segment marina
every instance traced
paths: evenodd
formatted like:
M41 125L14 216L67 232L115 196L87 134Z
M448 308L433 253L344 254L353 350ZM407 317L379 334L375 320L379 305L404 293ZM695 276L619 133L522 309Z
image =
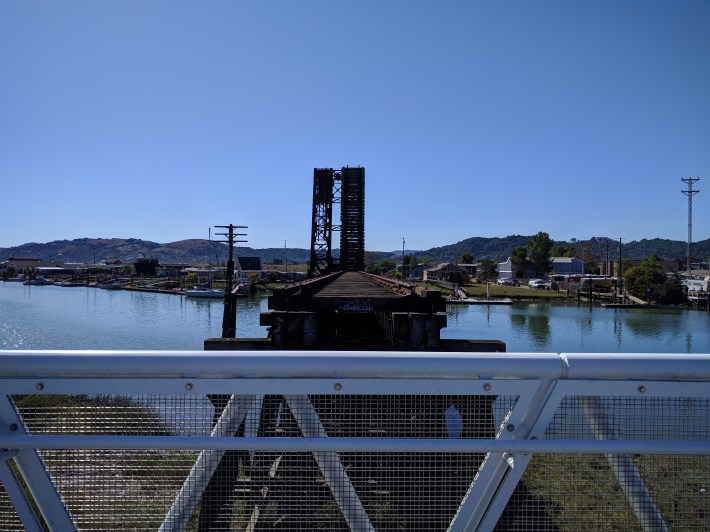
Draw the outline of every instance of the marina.
M220 299L193 299L167 294L135 290L101 290L85 287L32 286L0 282L0 305L1 349L202 349L205 338L221 337L223 305ZM710 352L710 316L705 312L659 308L649 311L642 308L607 308L570 304L516 302L510 305L446 305L447 327L441 331L442 338L505 340L508 351L695 353ZM268 299L264 294L237 299L237 338L266 338L268 331L260 322L260 314L267 310Z
M221 336L223 305L221 300L178 297L169 293L159 293L147 288L135 288L119 290L103 290L91 287L27 286L17 283L0 283L0 307L1 349L154 349L169 350L202 349L205 338ZM246 336L265 336L265 329L259 326L259 313L266 308L266 297L238 298L238 334Z
M117 517L111 495L119 490L135 502L121 522L130 529L207 531L216 529L485 530L515 522L518 529L553 529L572 520L555 512L549 486L559 485L559 474L544 464L570 453L605 453L609 464L598 466L595 457L577 457L563 472L593 467L592 483L615 495L602 504L622 517L612 523L607 512L586 514L585 520L622 530L637 522L647 529L666 530L668 524L707 525L690 511L671 511L662 493L647 490L660 476L676 498L689 488L683 474L646 473L655 453L666 453L681 468L698 423L707 432L707 386L687 379L710 381L708 313L658 307L632 297L635 308L594 306L593 289L613 281L588 279L587 302L570 296L521 301L485 285L485 297L477 297L446 279L439 290L364 271L364 168L315 169L311 259L307 279L283 286L271 285L270 294L238 298L233 251L237 226L218 226L228 230L227 294L212 287L212 266L206 280L185 291L181 282L111 277L93 285L41 283L3 283L0 293L2 336L0 371L9 389L0 417L10 429L1 446L17 453L18 468L49 529L103 529L102 520ZM96 489L90 471L100 468L130 475L130 453L141 462L161 449L166 452L138 488L118 488L124 480L115 475ZM15 514L0 493L0 521L18 516L24 525L37 520L15 472L3 470L2 484L10 495ZM161 489L163 497L138 528L132 524L145 493ZM102 502L95 504L62 488L68 469L58 464L67 463L82 495L90 484ZM580 497L595 502L603 500L578 482L558 505L569 506ZM618 395L645 394L648 386L662 403L649 405L640 397L613 404ZM133 265L144 276L157 274L158 260L148 259ZM559 293L559 284L535 280L529 288ZM707 441L691 447L692 458L708 455ZM52 453L59 440L72 442L59 459ZM118 449L117 461L89 449ZM343 202L338 226L330 215L334 204ZM339 254L334 254L332 232L341 232ZM687 415L694 423L662 430ZM42 397L47 392L66 396L57 404ZM681 388L693 398L680 404L675 401ZM169 485L164 480L165 467L177 473ZM439 273L457 274L452 265ZM708 471L707 459L696 467Z

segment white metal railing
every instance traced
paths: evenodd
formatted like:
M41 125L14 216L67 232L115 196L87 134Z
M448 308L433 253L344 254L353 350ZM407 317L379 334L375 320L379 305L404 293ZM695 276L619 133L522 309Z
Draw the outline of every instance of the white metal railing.
M710 432L710 355L366 352L147 352L5 351L0 353L0 524L2 530L80 529L205 530L219 526L236 530L282 528L465 530L614 528L646 530L707 529L710 523Z

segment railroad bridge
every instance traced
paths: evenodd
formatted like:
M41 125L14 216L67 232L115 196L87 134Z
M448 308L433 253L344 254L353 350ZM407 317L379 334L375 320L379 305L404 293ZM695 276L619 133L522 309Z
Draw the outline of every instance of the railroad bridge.
M440 331L446 327L446 302L439 290L430 290L364 271L364 168L314 169L314 184L311 257L308 280L274 290L268 301L268 312L261 313L260 324L269 328L267 339L222 338L205 340L205 350L346 351L373 352L389 351L494 352L506 351L503 341L441 339ZM361 508L360 495L375 506L385 483L387 492L399 493L391 513L408 529L417 529L421 519L431 520L435 529L444 529L472 480L460 472L475 472L483 458L480 453L438 460L423 459L419 453L402 453L364 458L346 455L330 456L328 465L317 460L323 455L313 454L314 460L292 453L227 451L222 458L203 494L199 530L210 530L234 518L254 523L254 530L321 528L318 515L308 508L313 500L322 504L341 496L343 508ZM451 419L460 424L461 436L492 438L495 434L492 395L449 394L416 399L412 397L362 394L292 396L273 394L259 396L253 421L239 425L236 436L256 435L269 437L322 435L346 437L357 436L361 430L384 437L410 436L436 438L451 438ZM431 509L419 513L414 509L426 507L420 494L410 495L423 470L427 480L452 506L445 510ZM209 395L215 409L214 424L216 428L229 409L230 395ZM346 518L353 530L373 530L363 509ZM310 493L322 475L335 478L327 490ZM251 482L244 482L239 496L235 496L234 488L239 471L247 472ZM351 489L348 496L337 495L351 480L360 485L359 496ZM379 472L395 459L394 478L378 477ZM333 251L333 233L341 231L339 256ZM235 500L246 508L246 514L234 513ZM339 226L333 223L337 217L337 206L341 206ZM297 504L305 492L311 495ZM265 508L277 509L266 516Z
M441 339L440 330L446 327L446 302L440 292L364 272L365 233L365 168L345 167L339 170L314 168L311 246L309 279L274 291L268 302L269 312L261 313L260 325L269 327L269 337L265 339L238 339L234 338L208 339L204 347L210 350L264 349L285 349L314 350L323 349L377 351L398 350L463 351L496 352L505 351L505 343L500 341ZM340 232L339 256L333 248L334 234Z
M705 355L672 356L528 353L501 356L462 354L451 351L503 351L504 343L441 339L440 332L447 322L442 294L366 273L357 265L364 245L363 196L346 210L347 224L332 225L334 195L322 189L340 182L335 170L319 172L313 230L320 247L314 250L310 280L275 291L261 320L270 327L268 339L207 339L205 348L249 351L217 354L190 352L0 352L0 371L4 400L0 401L0 525L3 530L93 530L116 529L212 532L218 530L404 530L413 531L614 529L619 530L707 530L709 524L704 480L710 475L708 457L710 359ZM345 260L330 250L334 228L348 226ZM234 333L234 322L225 324L225 335ZM365 188L355 180L358 195Z

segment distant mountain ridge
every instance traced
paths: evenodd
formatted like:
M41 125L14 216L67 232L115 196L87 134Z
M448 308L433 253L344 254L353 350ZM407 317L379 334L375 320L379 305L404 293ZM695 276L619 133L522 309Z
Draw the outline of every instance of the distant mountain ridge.
M28 257L79 263L99 263L106 260L117 259L125 263L131 263L141 256L158 258L161 263L181 263L196 264L225 262L227 258L227 246L222 243L210 243L205 239L190 239L167 243L160 243L132 238L83 238L72 240L61 240L45 243L28 243L18 246L0 249L0 262L13 257ZM471 253L477 261L485 258L504 261L515 247L526 246L531 236L511 235L506 237L472 237L456 243L420 251L407 251L422 259L426 258L433 262L457 261L464 252ZM622 243L622 258L639 259L655 254L665 260L685 260L687 242L654 238ZM300 263L309 262L310 250L301 248L263 248L239 247L235 249L236 256L257 256L265 263L284 261ZM555 244L569 243L579 249L584 249L604 259L608 251L610 260L619 259L618 242L604 237L593 237L588 240L571 242L560 241ZM692 256L706 259L710 253L710 239L692 243ZM377 252L380 258L401 258L400 251Z
M217 242L211 243L205 239L190 239L167 243L160 243L132 238L123 239L119 238L83 238L72 240L62 240L45 243L28 243L18 246L0 249L0 262L13 257L40 258L50 260L62 260L69 263L84 263L89 264L118 259L124 263L131 263L140 257L153 257L165 264L170 263L205 264L209 262L222 263L228 259L228 250L225 244ZM259 256L263 262L286 259L290 262L306 262L310 256L310 250L291 248L284 253L284 248L268 248L256 250L249 247L238 247L234 249L237 256Z
M434 261L446 261L457 260L465 252L471 253L477 260L487 258L495 260L504 260L510 256L513 248L526 246L532 236L513 235L502 238L498 237L489 238L481 237L474 237L463 240L457 243L435 248L422 252L422 256L425 256ZM687 242L655 238L621 243L621 259L640 259L656 254L661 260L677 260L685 262L687 251ZM619 260L619 241L605 237L592 237L587 240L576 240L572 242L560 241L555 241L555 245L570 244L580 251L587 251L605 261L608 253L609 260ZM701 258L706 261L710 253L710 239L699 241L691 244L691 258Z

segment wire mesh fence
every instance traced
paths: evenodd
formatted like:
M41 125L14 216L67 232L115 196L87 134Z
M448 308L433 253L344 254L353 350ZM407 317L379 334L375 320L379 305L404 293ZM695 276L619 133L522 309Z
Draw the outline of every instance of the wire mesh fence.
M213 460L201 464L210 480L203 489L186 496L197 499L187 520L164 521L184 485L193 482L199 451L110 449L47 449L40 451L41 460L79 530L156 530L160 528L195 530L347 530L351 525L346 517L364 511L371 526L379 530L444 530L453 518L483 459L483 453L328 453L233 450L220 453L215 468ZM314 414L323 430L319 436L374 438L495 438L497 428L515 402L514 396L414 395L324 395L304 396L265 395L253 399L234 435L278 438L316 436L306 417ZM27 434L135 436L209 435L226 408L231 396L95 396L25 395L12 398Z
M540 528L550 530L639 530L648 529L688 530L710 530L710 456L688 456L641 454L628 455L608 454L604 455L536 454L527 468L518 490L511 499L510 507L544 510ZM546 431L546 439L578 440L589 439L618 440L644 440L707 441L710 437L710 400L698 397L621 397L567 396L561 402ZM530 530L529 524L516 524L515 518L508 517L499 523L500 530Z
M0 436L54 437L49 443L20 449L20 456L0 462L17 480L43 530L58 529L41 499L55 495L76 530L422 530L574 531L583 530L710 530L710 455L682 449L685 443L710 441L710 387L701 383L665 382L659 385L629 384L635 395L619 393L620 381L586 381L559 383L519 379L376 379L344 386L361 391L343 394L340 383L302 380L288 385L284 379L257 379L247 385L236 379L229 384L178 379L176 387L154 378L113 382L106 389L160 390L155 393L98 394L81 379L60 381L55 387L44 377L42 387L19 379L6 379L7 390L26 390L34 385L39 393L14 392L2 398ZM4 482L0 489L0 530L25 530L26 524L17 510L18 496ZM636 446L631 454L565 451L564 444L626 440ZM678 454L660 454L644 450L644 441L678 444ZM564 445L533 453L514 451L514 441ZM32 453L36 453L41 475L47 476L51 490L37 481L38 471L32 469ZM346 442L336 451L317 443L324 441ZM232 386L242 387L238 396L222 393ZM214 440L234 445L200 445ZM15 449L8 437L0 447ZM365 447L349 446L352 441L367 442ZM497 445L510 440L510 452ZM190 393L163 392L180 388ZM84 387L93 393L77 394Z

